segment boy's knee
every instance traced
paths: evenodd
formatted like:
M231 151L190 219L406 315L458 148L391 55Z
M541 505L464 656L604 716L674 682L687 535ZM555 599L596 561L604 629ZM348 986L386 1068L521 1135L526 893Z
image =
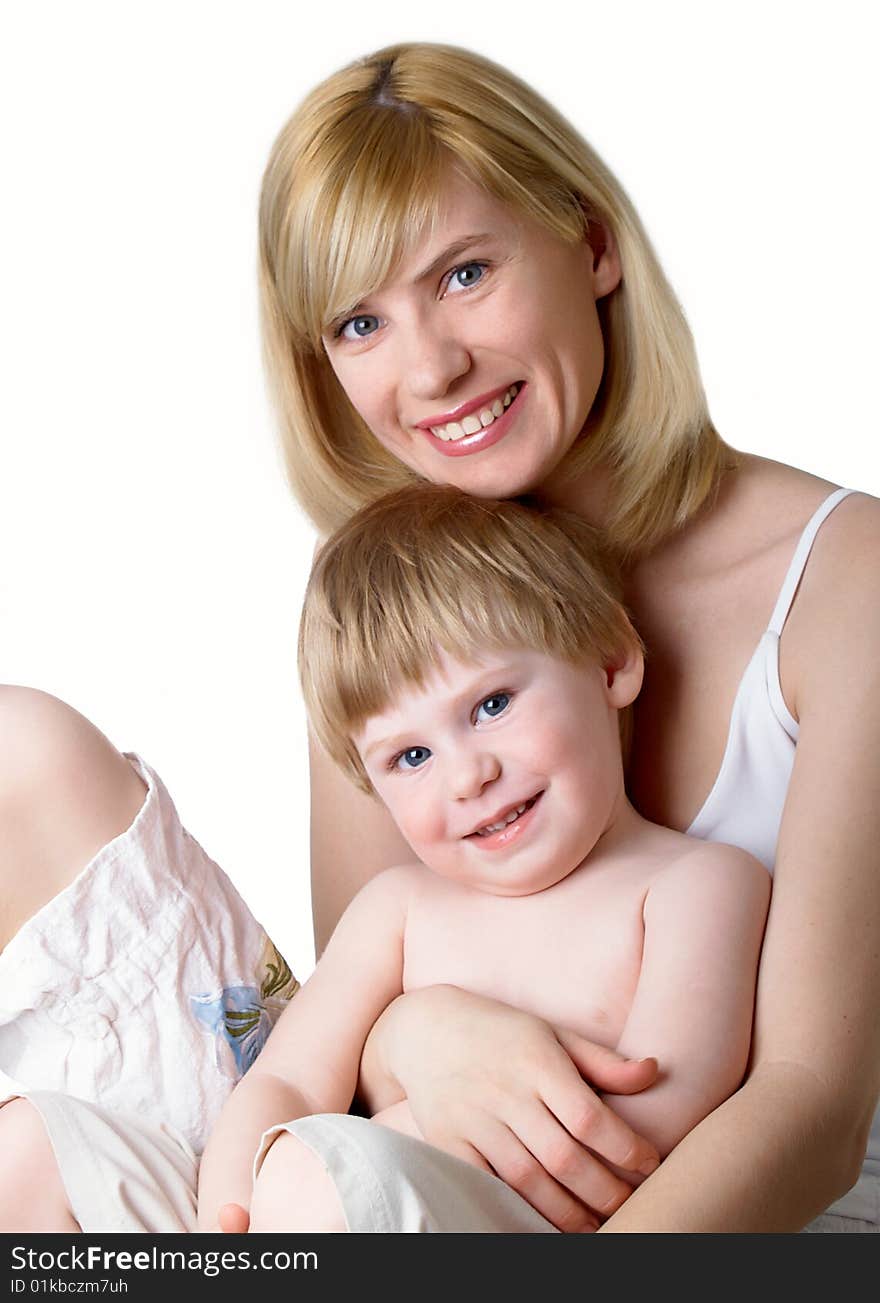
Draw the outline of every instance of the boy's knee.
M144 784L131 766L100 731L74 709L51 695L26 687L0 686L0 949L20 925L75 877L99 848L127 829L144 800Z
M334 1183L320 1158L296 1137L287 1132L282 1132L267 1151L255 1183L250 1212L250 1231L255 1232L286 1231L341 1233L347 1230L341 1202Z

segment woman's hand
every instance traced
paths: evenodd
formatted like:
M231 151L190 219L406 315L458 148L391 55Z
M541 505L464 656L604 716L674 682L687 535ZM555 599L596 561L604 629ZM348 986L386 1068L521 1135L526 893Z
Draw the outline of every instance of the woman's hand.
M359 1093L371 1114L406 1096L419 1129L430 1143L497 1174L558 1228L565 1231L596 1229L593 1213L606 1218L622 1204L639 1178L649 1174L659 1165L658 1151L607 1107L591 1087L620 1094L636 1093L653 1083L657 1073L656 1059L633 1061L519 1010L448 986L436 986L397 998L375 1024L363 1052ZM611 1164L636 1178L629 1183L610 1170Z

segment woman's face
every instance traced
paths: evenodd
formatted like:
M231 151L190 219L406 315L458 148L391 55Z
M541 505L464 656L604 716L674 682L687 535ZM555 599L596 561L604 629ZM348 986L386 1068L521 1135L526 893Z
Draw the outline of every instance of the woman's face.
M508 497L537 488L560 463L582 429L595 398L603 370L603 343L595 302L615 287L621 278L616 252L610 244L595 255L588 243L567 244L533 220L522 217L472 183L457 176L451 180L433 230L400 265L392 279L358 305L357 312L328 331L324 343L332 368L355 408L382 445L424 478L485 497Z

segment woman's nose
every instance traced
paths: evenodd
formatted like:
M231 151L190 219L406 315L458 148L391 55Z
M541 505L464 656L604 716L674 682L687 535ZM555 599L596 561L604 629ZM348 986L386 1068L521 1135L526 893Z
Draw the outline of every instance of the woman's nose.
M405 360L407 383L413 396L423 401L436 401L443 398L460 378L468 373L472 364L470 352L463 342L450 333L427 329L423 327L411 343Z
M453 798L457 800L471 799L481 794L486 787L500 776L501 766L499 761L492 751L483 749L466 752L457 756L451 769L450 780L450 788Z

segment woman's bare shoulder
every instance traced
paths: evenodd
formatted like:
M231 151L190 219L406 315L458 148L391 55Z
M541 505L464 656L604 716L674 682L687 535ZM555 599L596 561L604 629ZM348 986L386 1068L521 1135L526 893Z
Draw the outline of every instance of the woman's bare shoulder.
M794 532L799 534L817 507L840 486L833 482L803 469L750 454L737 454L736 470L731 479L727 500L722 496L719 506L722 523L730 523L738 532L743 533L743 522L750 524L758 535L774 539Z
M816 608L818 602L823 607L825 618L830 614L829 601L842 612L847 599L857 598L860 593L877 595L878 562L880 558L880 500L870 494L856 491L841 500L823 522L814 542L791 619L792 623L798 610L805 617L821 614Z
M674 601L676 592L688 591L693 583L714 585L720 580L725 586L733 573L747 574L750 587L762 588L760 577L756 586L754 568L767 569L767 585L772 588L778 570L807 521L823 500L838 486L831 482L794 467L731 449L729 461L716 493L695 518L640 562L633 577L637 585L665 593L666 599Z
M737 454L737 463L719 494L715 509L709 514L697 554L709 575L723 577L725 584L735 571L744 577L765 602L766 593L777 591L800 537L814 513L840 485L809 472L756 456ZM875 549L880 528L880 500L857 491L841 502L822 524L811 553L802 588L823 586L829 574L842 564L859 565L868 557L876 558Z
M797 468L759 458L748 457L743 467L744 500L751 509L769 518L768 527L781 532L795 532L799 535L816 509L841 486ZM818 584L827 570L839 568L841 561L858 569L863 561L876 559L875 549L880 538L880 500L868 493L859 491L857 486L847 486L855 491L843 499L823 523L815 542L804 578L804 591L813 577Z
M791 686L795 703L794 716L799 719L808 696L834 694L838 680L847 685L864 676L868 666L880 662L880 603L877 599L880 567L880 500L868 494L854 493L839 503L820 526L781 640L780 662L783 679Z

